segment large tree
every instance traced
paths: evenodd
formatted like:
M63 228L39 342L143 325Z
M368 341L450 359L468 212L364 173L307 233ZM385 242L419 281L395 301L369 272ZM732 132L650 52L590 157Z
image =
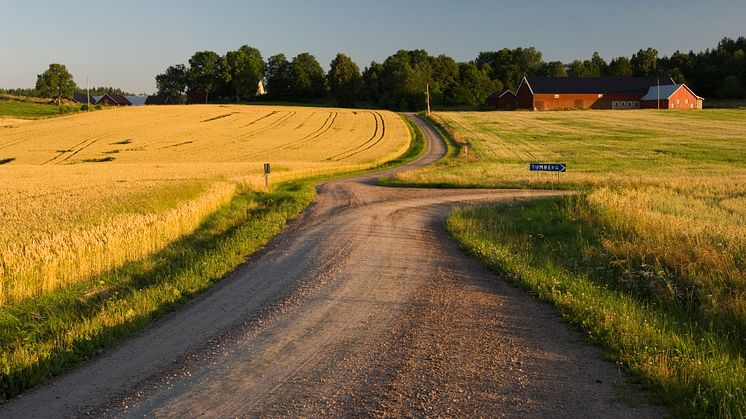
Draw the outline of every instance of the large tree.
M220 86L222 75L222 58L216 53L212 51L198 51L190 58L189 63L190 67L188 72L189 90L199 90L205 93L205 103L207 103L209 98L209 94L215 90Z
M265 70L266 86L268 96L274 99L286 99L290 98L291 93L293 73L290 62L286 58L284 54L277 54L268 59Z
M542 76L555 77L567 77L567 72L565 66L561 61L552 61L543 64L540 73Z
M628 58L621 55L620 57L612 59L609 65L609 75L615 77L628 77L633 75L633 70L630 62Z
M370 66L365 68L362 73L363 87L366 99L371 101L376 104L379 104L384 87L383 82L383 77L384 69L382 64L375 62L371 62Z
M359 96L362 86L362 77L358 65L348 56L340 52L332 61L330 65L330 70L327 76L327 84L331 94L337 101L340 106L347 107L354 107Z
M645 50L640 49L637 53L633 55L630 61L633 71L634 76L653 76L657 75L658 50L652 48L648 48Z
M264 78L264 68L265 64L260 52L258 49L245 45L234 51L227 51L225 61L227 80L231 88L236 101L240 101L242 97L247 98L255 95L257 90L258 82Z
M72 97L76 89L76 85L72 76L68 71L65 65L54 63L49 65L48 69L37 77L36 89L41 95L55 100L58 105L63 97Z
M303 100L312 100L322 98L326 93L325 79L324 72L322 68L314 56L309 53L302 53L293 58L291 63L292 73L292 93L295 98Z
M156 76L156 83L159 95L165 96L176 102L180 102L186 90L188 81L188 70L184 64L178 64L173 66L169 66L165 71L165 72Z

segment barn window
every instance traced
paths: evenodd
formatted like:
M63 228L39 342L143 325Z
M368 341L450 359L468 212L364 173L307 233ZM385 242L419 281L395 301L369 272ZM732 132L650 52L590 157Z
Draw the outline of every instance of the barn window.
M677 105L680 104L680 99L676 99L676 103Z
M555 94L554 97L556 99L560 98L559 97L559 94Z
M672 110L675 106L673 103L671 103L670 107Z
M603 94L598 94L597 96L598 98L602 98L603 96Z
M685 100L685 104L689 104L689 102L688 98L686 99Z

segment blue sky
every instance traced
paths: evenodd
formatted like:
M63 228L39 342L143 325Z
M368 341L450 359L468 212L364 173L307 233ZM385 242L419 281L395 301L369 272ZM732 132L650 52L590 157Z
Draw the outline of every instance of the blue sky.
M715 45L724 36L734 37L746 35L746 0L677 1L585 0L543 1L503 1L381 0L373 1L337 0L256 2L232 0L194 1L155 0L97 1L0 0L0 87L33 87L37 76L53 61L66 64L80 86L88 76L93 85L111 85L135 92L152 92L155 88L154 76L171 64L186 63L193 52L210 49L221 54L245 44L259 47L265 58L280 52L290 57L305 51L313 53L325 68L337 52L346 52L363 68L372 60L381 61L399 49L424 48L432 54L444 53L458 60L472 60L479 51L496 50L504 47L533 46L543 52L545 60L569 61L576 58L588 58L595 50L608 60L615 56L630 55L641 48L652 46L667 55L678 49L698 51Z

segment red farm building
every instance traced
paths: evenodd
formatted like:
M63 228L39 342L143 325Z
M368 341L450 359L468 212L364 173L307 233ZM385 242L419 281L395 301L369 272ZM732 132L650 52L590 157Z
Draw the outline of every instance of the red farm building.
M488 105L500 110L515 110L517 106L517 99L516 95L513 91L509 90L502 91L495 91L485 100Z
M682 84L676 84L669 78L623 77L524 77L517 90L517 109L536 110L580 109L634 109L658 107L658 92L660 91L661 109L701 109L703 99L692 92L690 88ZM669 106L672 100L675 107Z
M689 87L684 84L672 84L674 85L654 86L650 87L647 93L641 99L641 107L645 109L702 109L704 99L693 92Z

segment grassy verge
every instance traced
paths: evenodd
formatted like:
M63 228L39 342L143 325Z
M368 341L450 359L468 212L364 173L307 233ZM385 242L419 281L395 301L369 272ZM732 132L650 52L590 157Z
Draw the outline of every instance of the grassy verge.
M589 213L583 196L537 201L508 207L474 208L457 211L447 221L447 229L465 249L497 272L506 275L515 283L529 290L540 298L552 302L569 322L582 328L590 340L608 349L610 358L620 363L657 394L661 401L674 407L679 415L690 417L743 417L746 413L746 365L743 360L746 349L743 333L718 321L712 314L673 300L659 293L660 279L644 273L636 282L620 281L624 270L604 247L604 242L613 236L597 214Z
M0 117L5 117L25 119L37 119L73 113L81 111L80 105L65 105L59 106L51 104L30 102L14 101L0 101Z
M160 252L70 287L0 308L0 400L6 400L56 375L62 374L80 362L97 355L140 330L149 323L181 305L230 273L283 229L288 221L298 216L314 200L316 183L332 178L331 176L308 178L282 183L266 194L241 189L230 202L205 218L195 232L172 243ZM415 134L406 153L377 169L404 163L421 155L424 150L423 137L417 128L410 125ZM347 176L355 173L344 173L333 177Z
M447 227L462 246L492 267L556 306L570 322L584 328L591 340L605 347L616 360L657 393L661 401L673 406L681 416L746 417L746 222L746 153L746 126L743 111L725 109L696 112L627 112L599 111L543 113L475 112L435 114L435 121L452 141L469 146L469 153L458 153L445 163L402 173L387 180L387 184L404 186L569 189L580 191L579 196L533 203L507 209L471 209L453 214ZM528 169L528 162L567 162L570 171L559 178L543 175L540 182Z

